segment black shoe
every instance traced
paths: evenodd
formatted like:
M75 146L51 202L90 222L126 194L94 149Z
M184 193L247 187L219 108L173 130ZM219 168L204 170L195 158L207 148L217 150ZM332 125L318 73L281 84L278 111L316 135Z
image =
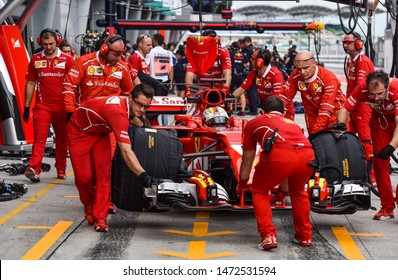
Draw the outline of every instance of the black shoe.
M244 116L247 114L243 111L241 111L236 114L239 116Z

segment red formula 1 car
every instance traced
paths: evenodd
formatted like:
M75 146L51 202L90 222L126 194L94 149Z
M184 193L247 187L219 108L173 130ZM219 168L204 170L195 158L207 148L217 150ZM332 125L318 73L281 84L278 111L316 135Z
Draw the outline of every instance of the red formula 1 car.
M163 114L168 113L174 114L174 125L161 127L133 129L129 132L133 140L133 148L139 160L149 174L162 181L158 184L154 184L152 188L144 190L139 180L124 163L119 151L116 150L112 168L112 201L121 209L135 211L167 209L172 206L179 206L185 209L206 211L227 209L234 210L252 210L251 192L250 188L254 167L246 188L239 197L235 194L239 180L239 172L242 154L242 136L247 119L238 117L229 117L223 108L228 101L223 91L218 90L213 86L221 79L210 79L202 82L210 82L212 87L206 88L191 86L191 94L185 98L173 97L155 97L150 109L151 113ZM307 185L312 210L319 213L336 214L350 214L360 210L368 210L370 206L371 185L367 181L366 163L361 144L357 137L349 133L335 132L321 132L310 140L314 147L317 161L312 163L314 170L314 175ZM291 209L288 197L274 199L273 209ZM258 160L261 149L259 145L253 167ZM278 185L270 194L270 198L274 197Z
M248 182L248 187L240 196L236 195L242 152L242 133L247 119L216 114L211 118L206 118L206 111L217 111L213 108L222 108L226 98L221 91L214 89L199 89L186 99L191 103L185 104L180 97L157 97L153 109L160 107L167 111L181 111L188 110L188 114L175 114L175 125L164 127L135 129L133 133L140 131L141 137L135 133L133 146L140 161L151 175L162 180L151 189L143 189L138 179L125 165L120 154L116 152L113 165L112 178L112 200L119 208L134 211L167 209L172 206L178 206L190 210L201 210L206 211L227 209L231 210L252 211L251 190L251 178ZM352 133L326 131L318 133L311 141L318 161L311 163L314 167L314 175L307 185L312 211L329 214L352 214L359 210L368 210L370 206L371 184L367 183L366 163L360 141ZM290 209L289 196L277 200L272 207L276 210ZM154 153L149 152L150 148L163 145L170 142L169 137L174 137L179 144L174 146L170 144ZM177 160L173 157L163 157L173 152L181 153ZM259 146L254 166L261 150ZM270 198L274 196L274 192L270 192ZM166 135L163 140L162 134Z

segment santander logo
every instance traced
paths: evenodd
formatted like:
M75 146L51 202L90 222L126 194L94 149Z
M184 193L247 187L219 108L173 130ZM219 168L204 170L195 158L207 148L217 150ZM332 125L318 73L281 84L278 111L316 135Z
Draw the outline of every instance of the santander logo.
M151 106L165 106L163 105L172 106L184 106L186 105L183 98L179 97L175 97L171 96L170 97L166 96L154 96L154 97L151 103Z

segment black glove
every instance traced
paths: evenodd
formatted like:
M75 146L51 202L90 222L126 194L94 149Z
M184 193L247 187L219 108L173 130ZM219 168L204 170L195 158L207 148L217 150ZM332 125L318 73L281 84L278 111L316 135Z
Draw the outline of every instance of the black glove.
M23 115L23 119L25 123L28 123L29 119L30 111L30 107L25 107Z
M141 181L141 182L145 189L146 188L151 188L152 184L155 183L156 183L156 179L149 175L144 171L138 176Z
M226 95L226 99L236 99L236 97L231 93L230 93Z
M395 149L393 146L389 145L385 146L387 147L382 148L382 150L376 154L375 153L375 157L386 160L390 158L390 156L394 153Z
M66 116L67 122L69 122L71 118L73 113L72 112L68 112Z
M346 131L347 129L346 123L337 123L339 124L334 124L330 126L329 125L329 129L335 130Z

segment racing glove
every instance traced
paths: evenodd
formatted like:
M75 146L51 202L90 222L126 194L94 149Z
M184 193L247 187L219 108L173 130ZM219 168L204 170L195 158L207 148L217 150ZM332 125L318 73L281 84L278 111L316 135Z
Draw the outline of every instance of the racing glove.
M381 149L381 151L375 154L375 157L385 160L389 159L392 154L394 153L395 149L393 146L389 145L387 145L387 146Z
M189 97L191 92L191 88L190 85L186 85L185 90L185 97Z
M230 88L226 86L223 86L221 90L219 91L222 91L226 97L228 96L230 92Z
M242 194L243 189L247 188L247 182L240 181L238 184L237 188L236 189L236 195L239 196L240 196L241 192Z
M30 111L30 107L25 107L23 115L23 119L25 123L28 123L29 119Z
M156 179L149 175L144 171L138 176L141 182L145 189L146 188L151 188L151 185L154 183L156 183Z
M329 125L329 129L335 130L346 131L347 129L346 123L345 123L341 122L343 123L334 124L330 126Z
M72 112L68 112L66 116L67 122L69 122L71 118L73 113Z

